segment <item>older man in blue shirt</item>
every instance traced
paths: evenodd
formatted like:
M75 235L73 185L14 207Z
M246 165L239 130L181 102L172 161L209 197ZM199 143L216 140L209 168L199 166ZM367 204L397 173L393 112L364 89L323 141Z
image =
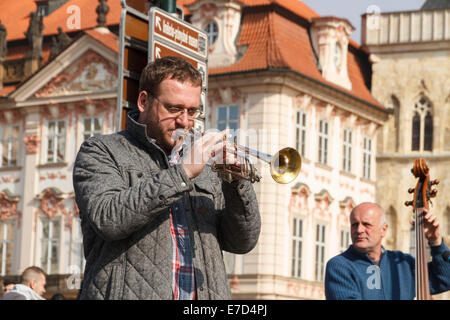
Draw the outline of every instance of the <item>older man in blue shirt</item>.
M411 255L396 251L385 250L380 243L387 230L387 226L383 209L378 204L365 202L355 207L352 211L350 217L352 244L346 251L328 261L326 269L325 284L325 294L327 299L334 300L353 299L376 300L402 300L415 299L415 259ZM425 234L431 249L432 261L428 263L430 290L432 295L450 290L450 263L444 260L443 253L449 250L443 241L439 231L439 224L435 216L425 209Z

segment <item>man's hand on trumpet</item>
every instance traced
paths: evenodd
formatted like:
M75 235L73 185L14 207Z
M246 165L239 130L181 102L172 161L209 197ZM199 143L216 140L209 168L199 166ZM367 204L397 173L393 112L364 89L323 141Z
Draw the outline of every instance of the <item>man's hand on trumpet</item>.
M226 139L230 136L227 129L221 132L213 131L209 131L203 135L196 135L193 141L185 141L183 148L183 155L181 161L181 163L186 173L190 179L194 178L200 174L204 168L205 165L222 164L232 164L238 166L240 165L237 159L236 149L234 144Z

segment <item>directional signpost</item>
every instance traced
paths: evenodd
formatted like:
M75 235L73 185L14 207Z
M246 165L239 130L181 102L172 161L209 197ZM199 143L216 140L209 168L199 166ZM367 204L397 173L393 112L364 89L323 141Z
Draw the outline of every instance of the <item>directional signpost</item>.
M149 8L148 0L121 0L122 8L119 35L119 76L116 124L116 131L125 128L126 114L129 110L137 108L137 99L139 92L139 78L141 72L148 62L166 56L178 56L184 58L202 73L201 115L196 125L201 127L204 121L207 98L207 58L208 54L207 41L207 34L203 31L182 20L175 17L161 9L155 7Z
M202 75L201 113L200 120L204 119L207 99L207 74L208 76L207 63L208 50L207 43L207 33L182 20L177 18L158 8L152 7L149 13L149 48L148 46L149 61L166 56L178 56L183 58L190 62L193 66L199 70ZM202 124L195 123L200 126Z

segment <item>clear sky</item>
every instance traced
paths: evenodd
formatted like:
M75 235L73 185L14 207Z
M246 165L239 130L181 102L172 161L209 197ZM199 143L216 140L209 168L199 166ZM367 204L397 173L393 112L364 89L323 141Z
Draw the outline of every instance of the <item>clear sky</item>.
M425 1L426 0L304 0L302 1L315 11L322 16L326 16L330 15L338 17L345 18L350 21L355 28L351 36L352 39L361 44L361 16L368 11L374 13L373 9L379 8L381 13L385 12L400 11L419 10Z

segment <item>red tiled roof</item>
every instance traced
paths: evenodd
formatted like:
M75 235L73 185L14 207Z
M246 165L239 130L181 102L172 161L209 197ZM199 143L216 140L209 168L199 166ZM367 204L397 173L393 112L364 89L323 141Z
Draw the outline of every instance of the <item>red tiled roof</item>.
M108 30L107 29L105 33L100 29L95 29L85 30L84 32L88 35L100 42L107 47L113 50L114 52L119 53L119 38L113 33Z
M44 36L53 35L58 33L57 28L61 27L65 33L74 31L93 28L97 26L97 16L96 9L99 3L98 1L90 0L70 0L49 15L43 18L44 28L43 32ZM2 23L7 29L7 41L26 39L24 34L27 30L29 25L30 13L36 11L37 6L34 0L2 0L0 3L0 19ZM120 0L108 0L109 11L106 17L108 26L113 25L118 25L120 21L120 15L121 7ZM68 22L73 22L70 18L74 15L74 11L69 10L76 7L80 8L80 29L70 29Z
M15 91L15 90L17 86L15 85L10 85L8 86L4 86L0 91L0 97L3 97L8 95L14 91Z
M297 0L236 0L240 2L245 6L249 7L262 6L266 6L272 4L277 4L285 8L299 16L300 16L306 19L310 19L314 17L320 17L316 12L301 1ZM198 0L177 0L177 4L183 7L186 15L188 15L191 13L187 7L196 2Z
M268 8L266 10L248 11L244 14L240 34L237 45L248 47L245 53L239 61L229 66L209 69L209 75L215 75L281 68L291 70L306 76L335 89L367 102L380 108L385 108L380 103L376 101L365 84L365 78L370 76L370 65L367 57L360 48L359 44L350 39L349 44L353 49L348 51L347 60L349 78L352 84L352 89L348 90L324 79L316 64L313 50L310 40L308 29ZM321 18L301 1L293 0L241 0L245 5L256 6L275 4L279 5L301 17L308 20ZM185 0L177 2L186 6L192 4L196 0Z

